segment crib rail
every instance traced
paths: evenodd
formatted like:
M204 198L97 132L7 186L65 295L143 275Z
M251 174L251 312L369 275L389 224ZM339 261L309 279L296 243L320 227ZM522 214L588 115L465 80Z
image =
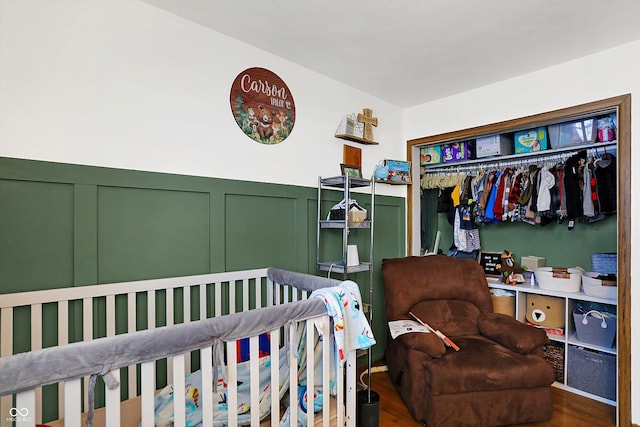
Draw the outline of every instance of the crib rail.
M275 269L252 270L130 282L0 295L0 360L16 353L66 345L80 341L87 342L156 328L189 323L250 310L305 300L312 289L318 286L328 286L336 283L313 283L304 290L300 290L290 284L277 283L284 277L295 285L300 281L308 285L307 278ZM159 389L159 378L148 381L149 375L155 376L155 363L150 361L137 368L135 364L129 364L124 371L126 388L116 393L111 390L104 391L105 407L121 400L139 396L148 396L149 390ZM33 423L42 423L42 388L38 385L34 390L18 394L15 400L8 396L0 397L0 427L11 425L16 416L20 416L19 409L33 406ZM168 384L182 373L192 371L191 362L198 364L205 370L210 366L208 345L188 348L201 351L192 354L181 352L167 358L166 380ZM89 390L87 378L79 378L58 384L56 417L68 419L69 393L82 395L82 407L89 407ZM290 339L285 333L280 342ZM119 376L121 372L114 370L114 375ZM251 338L252 348L256 345Z
M279 336L284 329L292 343L298 341L296 334L304 333L306 343L314 343L317 336L329 337L330 320L320 299L314 299L295 304L288 304L254 310L245 313L214 318L183 325L177 325L39 350L31 353L0 358L0 370L3 380L0 386L0 394L17 393L16 403L8 418L23 425L36 425L35 419L29 415L37 413L35 387L64 380L65 426L80 426L84 420L82 416L81 377L101 375L115 376L109 381L104 381L107 400L104 426L136 425L138 420L121 419L118 381L118 369L127 366L131 360L142 361L142 392L140 398L140 417L143 427L154 426L154 360L173 355L172 383L175 390L185 390L185 356L190 351L200 349L203 379L200 400L204 413L213 413L212 385L219 362L215 357L216 342L225 340L228 365L228 408L238 408L237 387L236 338L244 337L243 330L250 329L251 426L260 425L259 402L258 334L268 331L271 335L271 390L279 390ZM322 425L329 426L329 359L331 352L329 339L323 339L321 353L323 398ZM355 395L355 354L346 365L347 373L341 371L337 376L338 403L346 398L340 391L346 388L348 395ZM298 368L298 346L289 346L289 389L295 397L301 374ZM308 395L313 396L316 375L314 370L316 355L307 344L305 381ZM336 425L354 425L355 401L347 397L347 408L338 408ZM174 426L185 426L185 395L175 392L174 397L175 412ZM278 393L271 393L271 408L281 408L281 403ZM228 421L230 426L238 425L237 413L231 410ZM278 425L279 411L271 410L271 425ZM316 419L313 411L307 411L307 425L313 425ZM291 406L291 419L297 420L299 408L295 404ZM213 426L213 420L205 417L203 426ZM341 378L348 378L345 385ZM183 353L175 354L181 348Z

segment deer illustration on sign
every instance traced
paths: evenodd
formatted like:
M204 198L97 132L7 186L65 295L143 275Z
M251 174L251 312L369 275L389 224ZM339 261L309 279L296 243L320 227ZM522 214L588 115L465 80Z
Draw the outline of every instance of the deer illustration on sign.
M373 134L372 125L377 127L378 123L378 119L375 117L373 117L373 113L371 109L367 108L363 108L363 113L358 113L357 118L358 122L364 123L364 127L363 138L367 141L373 141Z

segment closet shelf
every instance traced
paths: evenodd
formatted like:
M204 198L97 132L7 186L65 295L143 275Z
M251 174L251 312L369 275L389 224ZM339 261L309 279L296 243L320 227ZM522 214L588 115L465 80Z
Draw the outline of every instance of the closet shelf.
M345 224L345 220L320 220L320 228L336 228L340 229L345 228L372 228L372 221L368 220L366 221L355 223L349 222Z
M325 178L320 180L320 185L331 187L343 190L347 184L347 176L345 175L333 177ZM349 177L348 180L349 188L354 188L371 187L371 180L364 178L353 177Z
M499 156L449 163L445 163L423 166L421 167L424 173L435 173L443 171L449 172L458 168L465 167L471 167L475 168L479 165L494 164L500 165L509 162L524 162L539 159L547 159L559 155L564 155L586 149L587 150L597 151L602 150L602 154L608 148L617 146L617 140L601 143L592 143L576 145L542 151L527 153Z

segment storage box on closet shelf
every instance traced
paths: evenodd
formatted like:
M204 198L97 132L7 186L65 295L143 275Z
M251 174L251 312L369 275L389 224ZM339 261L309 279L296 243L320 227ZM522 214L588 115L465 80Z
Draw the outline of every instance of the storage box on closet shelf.
M559 148L574 145L593 143L596 139L597 131L595 121L596 120L592 118L557 124L548 126L548 132L551 148Z
M564 268L542 267L534 270L535 278L539 288L547 290L566 292L580 292L581 288L583 270L579 268Z
M540 128L531 129L523 131L515 132L514 137L515 154L519 154L528 153L546 150L548 149L548 144L547 127L538 127Z
M466 141L443 144L441 147L441 157L443 163L453 163L461 161L473 160L476 156L475 145L475 140L470 140Z
M513 139L506 135L500 134L476 138L476 158L480 159L481 158L500 155L509 155L513 154L514 146Z
M617 274L617 253L592 253L591 255L592 269L593 271L606 274Z

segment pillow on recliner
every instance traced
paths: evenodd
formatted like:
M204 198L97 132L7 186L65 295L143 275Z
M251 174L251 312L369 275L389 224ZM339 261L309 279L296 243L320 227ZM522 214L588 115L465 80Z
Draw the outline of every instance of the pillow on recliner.
M446 352L445 346L442 340L433 333L411 332L413 333L408 333L398 336L395 340L400 342L406 347L426 353L433 358L441 358Z

